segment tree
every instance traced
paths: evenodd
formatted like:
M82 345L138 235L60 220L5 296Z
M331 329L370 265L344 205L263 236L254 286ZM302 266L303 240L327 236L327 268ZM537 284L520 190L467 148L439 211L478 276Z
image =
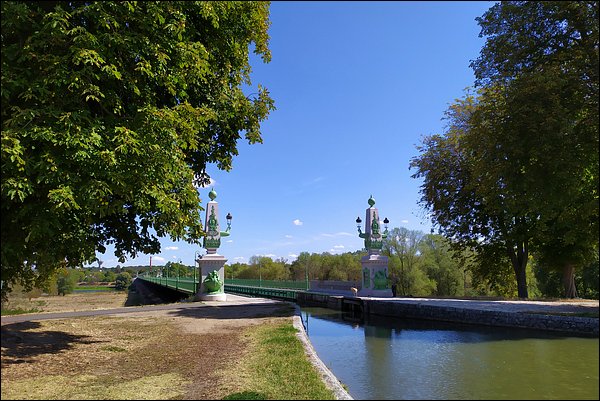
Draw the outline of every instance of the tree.
M110 283L111 282L115 281L116 277L116 274L111 270L106 270L104 273L102 281Z
M167 276L172 278L177 277L182 277L193 276L193 271L189 266L184 265L180 262L173 262L169 261L164 265L163 270L163 276L165 277Z
M115 289L118 290L123 290L127 289L130 285L132 281L132 279L131 275L127 272L122 272L117 275L115 281Z
M411 160L410 167L417 170L412 178L423 178L420 203L430 210L433 222L451 242L453 247L461 254L470 249L478 266L497 266L508 258L513 267L517 284L519 297L527 299L526 268L532 231L532 218L524 213L523 201L516 192L511 192L507 177L501 170L515 168L504 153L504 149L485 136L487 127L495 127L504 116L486 114L480 111L488 105L491 111L499 98L492 96L496 93L481 91L478 97L470 92L450 106L445 114L448 121L447 132L443 135L434 135L425 137L419 149L422 154Z
M389 256L389 267L391 280L397 282L397 290L399 295L428 295L432 293L434 288L434 283L429 279L424 271L419 267L419 250L420 244L423 238L423 232L416 230L409 230L402 227L392 229L384 240L382 249L383 253Z
M76 281L71 269L62 268L57 271L57 291L59 295L64 295L72 293L75 287Z
M565 297L577 297L574 278L576 266L585 266L592 260L598 241L598 155L599 136L598 115L599 106L598 1L573 2L555 2L506 1L496 4L478 20L482 30L480 36L488 36L479 58L472 63L478 83L487 87L501 86L505 88L504 107L507 118L495 143L509 146L513 163L523 169L522 182L537 214L536 239L533 244L537 258L547 268L562 268Z
M433 217L458 244L475 247L475 256L495 263L500 269L503 256L511 260L516 277L519 297L527 297L526 268L531 250L546 267L562 266L566 297L575 297L574 267L585 265L593 256L593 250L598 241L598 2L502 2L494 6L479 20L483 35L489 36L479 58L472 63L480 88L477 99L468 97L449 108L450 129L444 137L426 138L423 157L414 160L411 166L420 169L414 177L425 177L423 203L436 211Z
M254 272L256 278L260 278L263 280L289 280L289 272L283 259L277 261L273 261L272 258L265 256L255 256L250 257L249 266Z
M453 257L450 245L446 239L442 236L433 234L429 234L424 236L419 245L421 264L427 275L431 279L435 281L435 290L434 294L438 296L451 296L464 295L464 288L466 279L461 268Z
M265 63L272 57L268 48L269 2L2 2L2 123L1 238L2 296L18 281L27 286L45 279L63 263L75 267L106 251L105 244L113 244L120 263L141 253L159 253L161 236L198 244L203 234L200 215L202 209L197 187L209 183L207 164L215 164L219 169L230 170L242 134L250 144L262 142L260 126L274 106L267 90L259 85L251 96L242 92L243 84L251 88L249 57L250 45Z

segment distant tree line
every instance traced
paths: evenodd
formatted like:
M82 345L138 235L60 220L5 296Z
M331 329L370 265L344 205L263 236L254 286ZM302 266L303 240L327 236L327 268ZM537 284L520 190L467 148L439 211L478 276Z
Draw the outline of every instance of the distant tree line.
M475 297L480 296L513 298L518 296L517 284L510 263L499 264L493 269L481 265L472 251L459 252L448 239L438 234L425 234L421 231L403 228L392 228L383 243L382 254L388 256L390 285L396 283L398 296ZM284 258L275 259L265 256L252 256L248 263L225 264L225 279L310 280L361 281L361 258L367 254L366 249L341 254L301 252L297 258L291 262ZM200 277L197 267L186 265L180 262L170 262L157 266L142 265L102 268L102 261L98 260L98 266L88 266L74 269L68 268L59 269L44 286L32 290L32 294L48 293L64 295L70 293L79 285L114 285L116 289L126 290L134 277L141 273L154 276L187 278ZM562 277L559 271L546 268L530 254L526 267L527 283L530 298L557 298L565 296ZM575 273L574 279L578 295L583 298L599 299L599 262L597 253L596 258Z
M496 269L483 268L477 261L477 255L472 251L458 252L446 238L438 234L425 234L421 231L402 228L393 228L384 242L382 253L389 257L389 271L390 283L396 282L399 296L473 297L478 296L518 297L518 288L510 263L496 265ZM364 250L339 254L301 252L297 259L290 263L284 258L273 259L266 256L253 256L248 263L233 263L225 266L225 279L301 280L324 280L361 281L361 258L368 253ZM530 254L526 267L528 291L531 297L540 298L548 297L555 298L563 296L562 276L557 272L546 268ZM598 258L596 254L596 260L577 271L574 278L579 297L597 299L599 292L598 279L599 275Z

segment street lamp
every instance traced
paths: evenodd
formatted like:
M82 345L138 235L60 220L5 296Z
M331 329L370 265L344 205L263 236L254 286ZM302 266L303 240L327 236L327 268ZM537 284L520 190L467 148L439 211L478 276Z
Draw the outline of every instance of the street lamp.
M231 228L231 225L232 217L231 213L226 214L227 226L226 232L229 232Z
M194 286L194 290L195 294L197 291L197 287L196 289L197 284L196 279L196 268L198 264L199 266L198 255L199 251L196 250L194 254L194 263L193 268Z
M305 264L305 274L306 288L307 292L309 289L309 281L308 268L308 264Z

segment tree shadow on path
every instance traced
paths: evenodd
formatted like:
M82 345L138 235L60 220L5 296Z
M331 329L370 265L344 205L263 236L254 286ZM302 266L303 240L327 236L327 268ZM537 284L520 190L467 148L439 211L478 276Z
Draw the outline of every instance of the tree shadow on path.
M91 344L99 341L89 340L89 336L83 336L75 335L59 331L32 331L41 327L41 324L37 322L24 322L4 325L1 328L2 368L13 364L28 363L34 363L37 357L44 354L56 354L72 348L76 343Z

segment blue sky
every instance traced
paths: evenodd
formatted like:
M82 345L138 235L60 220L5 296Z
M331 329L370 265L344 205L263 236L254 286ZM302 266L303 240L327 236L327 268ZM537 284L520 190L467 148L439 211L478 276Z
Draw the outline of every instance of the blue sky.
M411 178L410 159L418 155L417 147L423 136L444 131L443 115L449 104L463 95L464 89L475 82L469 62L476 59L485 41L475 20L495 3L467 1L461 2L275 2L271 3L270 47L273 61L264 65L258 58L252 57L252 85L260 84L268 88L277 108L262 125L263 144L249 145L242 140L231 171L225 172L209 165L208 171L214 181L222 229L228 212L233 215L231 235L223 239L218 253L225 256L229 263L246 262L255 254L292 260L302 251L340 253L362 249L363 241L358 237L355 220L359 215L364 222L368 198L373 195L381 218L388 217L390 228L403 227L428 233L432 225L418 203L421 181ZM172 242L168 238L162 240L162 253L152 256L152 265L161 265L172 260L193 266L195 252L205 255L205 250L183 242ZM109 246L108 251L100 257L105 268L120 264ZM125 261L121 266L149 264L150 254ZM209 188L199 189L203 205L208 202Z

